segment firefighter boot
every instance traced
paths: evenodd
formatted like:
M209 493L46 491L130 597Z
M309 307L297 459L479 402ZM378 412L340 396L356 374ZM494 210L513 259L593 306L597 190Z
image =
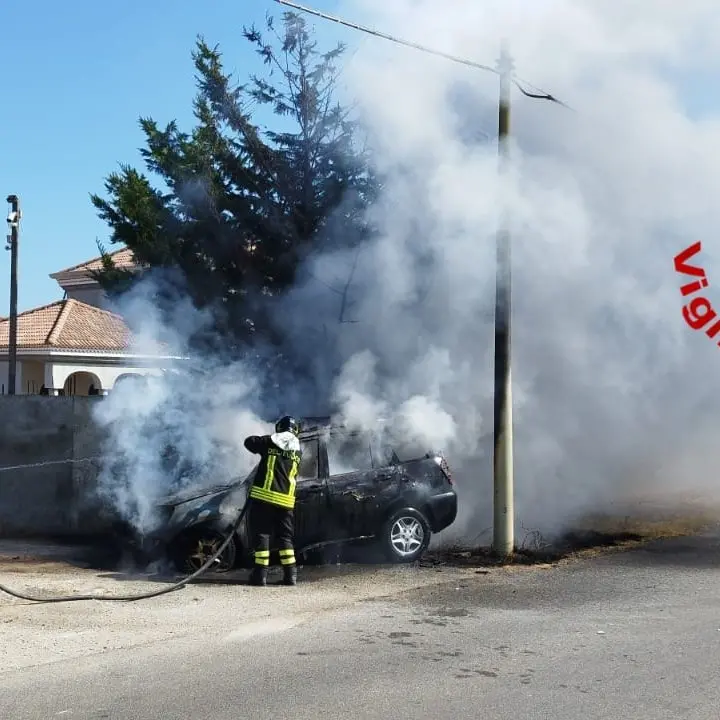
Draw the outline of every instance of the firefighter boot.
M283 570L283 584L289 586L295 586L297 583L297 565L292 565L290 566L286 566Z
M267 584L268 568L263 566L255 566L251 574L250 579L250 584L254 586L264 587Z

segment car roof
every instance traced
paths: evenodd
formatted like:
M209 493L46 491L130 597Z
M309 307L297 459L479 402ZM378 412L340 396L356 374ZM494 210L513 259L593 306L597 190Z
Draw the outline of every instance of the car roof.
M312 418L310 423L307 420L301 421L301 431L299 435L299 439L310 439L315 438L322 434L339 435L355 435L370 431L370 429L363 430L348 426L342 423L333 423L330 419L320 418ZM380 425L383 421L379 420L377 424Z

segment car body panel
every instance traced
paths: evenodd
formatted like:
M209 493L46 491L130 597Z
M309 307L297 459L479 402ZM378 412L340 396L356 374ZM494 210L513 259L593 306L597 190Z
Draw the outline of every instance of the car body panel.
M327 479L317 478L313 480L305 479L298 482L296 490L295 531L296 537L304 543L310 544L326 540L326 530L328 509L329 505Z
M455 492L451 491L429 497L427 501L427 515L433 533L438 533L452 525L457 518L458 510L457 496Z
M332 515L344 536L364 535L376 532L378 524L377 517L381 509L400 494L402 471L398 467L367 471L363 471L333 476L329 494Z
M296 537L310 543L321 541L323 537L324 517L327 513L328 503L328 484L325 470L326 466L321 457L323 448L319 438L314 437L301 440L301 447L303 454L303 459L299 470L296 489L295 530Z

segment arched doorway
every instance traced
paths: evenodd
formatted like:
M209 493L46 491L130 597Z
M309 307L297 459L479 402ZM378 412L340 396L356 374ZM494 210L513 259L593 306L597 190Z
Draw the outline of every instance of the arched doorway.
M62 393L66 396L90 396L100 394L103 388L98 377L92 373L85 371L78 371L69 375L64 384Z
M145 375L138 373L124 373L117 377L113 386L113 390L118 389L118 387L129 386L136 386L147 382L147 378Z

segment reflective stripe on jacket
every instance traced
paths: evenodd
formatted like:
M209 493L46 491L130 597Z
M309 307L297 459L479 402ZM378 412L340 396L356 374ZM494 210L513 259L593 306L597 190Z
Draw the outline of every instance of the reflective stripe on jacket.
M288 509L293 509L295 504L296 479L302 455L298 439L290 433L283 433L279 435L252 436L245 439L245 447L250 451L262 456L249 494L250 498L262 501Z

